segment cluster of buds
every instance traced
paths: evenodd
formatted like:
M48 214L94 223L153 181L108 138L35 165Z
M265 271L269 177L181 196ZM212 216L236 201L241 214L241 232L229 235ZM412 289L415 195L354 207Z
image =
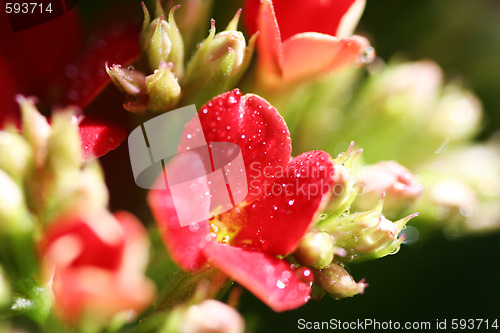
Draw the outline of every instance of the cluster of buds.
M143 276L148 255L147 234L140 222L128 213L110 214L107 210L108 194L101 169L97 161L90 156L85 156L76 109L70 108L55 111L50 122L37 111L34 99L18 96L22 117L22 133L11 127L0 131L0 234L0 308L9 307L12 314L28 315L43 326L53 304L59 318L68 323L82 325L83 321L97 329L108 325L110 318L123 315L124 310L130 318L130 311L139 312L146 308L153 297L154 289L152 283Z
M364 281L356 282L345 268L345 264L350 262L380 258L398 251L404 239L400 234L407 222L418 214L409 215L395 222L388 220L382 212L386 199L389 203L389 212L401 211L406 203L415 201L423 189L410 172L395 162L384 162L357 170L354 161L361 151L354 151L352 143L348 150L335 159L335 176L337 189L333 188L333 193L327 208L313 228L304 236L299 246L293 254L293 258L301 265L307 266L313 270L315 284L328 294L335 298L351 297L364 292L367 285ZM372 209L350 213L351 210L371 205ZM376 196L378 201L372 201Z
M185 9L181 6L174 6L170 11L167 19L164 11L160 4L156 5L156 18L152 20L148 10L143 3L145 17L141 35L142 49L149 66L149 75L132 68L123 68L117 64L110 66L106 65L106 69L114 84L123 92L127 94L127 100L123 108L135 113L143 113L149 110L156 112L163 112L171 110L181 104L192 104L201 105L213 96L233 88L245 72L251 59L257 34L252 37L247 45L245 37L237 28L241 11L238 11L227 27L225 31L216 34L215 23L212 19L209 35L199 46L185 66L186 59L192 53L186 53L185 38L189 44L201 22L196 25L193 21L186 18L192 11L192 7L203 7L206 15L208 5L192 1L185 4ZM181 13L181 19L183 31L178 27L174 18L174 13L178 8Z

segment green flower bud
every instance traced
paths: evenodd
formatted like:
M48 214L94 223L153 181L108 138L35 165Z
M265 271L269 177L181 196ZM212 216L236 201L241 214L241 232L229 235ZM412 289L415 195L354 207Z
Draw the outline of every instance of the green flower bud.
M388 221L382 214L383 200L380 200L376 207L369 211L350 214L349 215L327 220L324 226L327 232L334 237L335 245L346 250L346 255L345 260L362 260L379 258L397 252L403 240L398 237L400 232L409 220L419 214L413 214L395 222Z
M410 204L416 201L422 192L423 187L412 173L407 169L395 161L384 161L364 167L357 175L360 191L352 206L354 209L362 211L367 210L374 206L380 198L383 193L385 193L384 202L384 211L385 215L391 217L399 213Z
M177 0L173 1L173 5L181 5L176 14L176 21L183 38L186 52L189 56L195 48L198 42L203 39L206 29L208 29L208 22L210 17L213 1L214 0Z
M169 63L173 64L172 72L179 78L183 77L184 65L184 47L182 37L176 24L173 15L178 6L174 7L170 12L168 17L168 21L164 20L162 15L149 23L150 17L145 5L143 4L145 17L142 34L143 40L143 49L149 61L150 68L153 70L159 68L161 62Z
M4 171L0 170L0 260L5 270L12 279L24 278L31 275L36 271L37 263L34 247L34 229L31 217L28 212L24 202L24 198L20 188Z
M256 35L251 38L247 48L245 38L241 32L235 30L239 21L240 11L238 11L226 30L220 33L216 34L215 23L213 20L209 36L203 42L192 58L188 65L186 75L184 82L185 96L190 99L190 102L201 105L214 96L217 95L234 87L246 70L250 62L253 53Z
M32 148L34 153L34 159L36 166L40 166L44 163L47 152L47 143L51 132L51 128L44 116L40 114L35 105L36 100L32 97L28 98L18 95L16 99L20 106L22 118L22 123L23 135Z
M106 70L112 81L119 90L133 96L146 94L146 78L144 74L139 71L127 68L122 68L120 64L115 64L108 68L108 62L106 62L105 65Z
M25 219L28 213L24 201L24 197L21 189L17 183L4 171L0 169L0 234L7 233L24 232L29 226L29 224L25 224Z
M33 159L31 148L21 134L14 132L0 131L0 170L4 170L9 176L19 184L28 171L32 167Z
M11 293L9 283L5 274L5 273L0 265L0 309L9 304L11 300ZM0 329L2 329L1 325Z
M76 111L74 110L69 109L58 111L52 116L52 131L48 139L47 152L47 157L45 167L47 174L59 177L67 171L78 170L81 165L81 144L77 121L75 115Z
M49 198L45 206L44 220L48 222L53 221L56 217L75 210L75 209L82 208L86 210L94 210L107 206L108 202L108 191L104 181L103 173L97 161L93 161L85 165L82 170L76 169L61 175L53 185Z
M171 71L168 64L165 63L161 63L158 69L152 74L146 77L146 86L153 110L158 111L165 111L174 108L177 104L181 96L181 88L175 75Z
M336 263L332 263L325 268L314 272L315 283L320 285L330 296L337 298L342 298L351 297L363 293L368 284L362 280L357 283L344 267Z
M299 264L318 269L324 268L330 264L333 259L335 250L333 241L330 235L324 232L308 232L303 238L299 246L293 255Z

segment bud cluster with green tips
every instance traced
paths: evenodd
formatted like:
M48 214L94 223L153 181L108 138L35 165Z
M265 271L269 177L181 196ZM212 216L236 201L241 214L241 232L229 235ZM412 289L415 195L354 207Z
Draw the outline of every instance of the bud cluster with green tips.
M183 7L179 5L172 7L167 15L158 1L155 12L156 18L152 19L148 10L143 3L144 20L141 36L141 44L144 57L147 62L147 67L143 72L130 68L124 69L118 64L114 64L110 67L106 64L107 73L119 90L127 94L127 100L124 104L124 108L135 113L144 113L148 111L163 112L174 109L179 105L195 104L202 105L214 96L234 88L247 69L251 60L257 35L252 36L248 44L242 32L237 31L241 10L239 10L223 32L216 33L215 21L211 19L211 26L208 37L198 45L198 49L191 50L192 39L204 21L185 23L186 15L182 15L182 24L179 29L174 17L177 10L183 11ZM207 6L207 4L198 4L192 1L182 6Z

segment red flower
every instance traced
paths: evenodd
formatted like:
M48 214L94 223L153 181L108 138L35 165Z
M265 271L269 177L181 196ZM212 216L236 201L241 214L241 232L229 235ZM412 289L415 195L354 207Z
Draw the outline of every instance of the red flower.
M148 252L147 234L140 222L131 215L124 212L115 213L115 217L104 211L99 213L70 215L55 221L48 227L41 243L40 251L46 270L53 279L54 306L58 314L67 322L77 322L84 315L92 315L96 318L108 319L119 312L132 310L141 311L149 305L154 295L154 288L151 282L143 276Z
M258 72L261 83L272 84L278 84L283 81L288 82L331 71L345 65L353 63L359 55L365 51L369 44L365 38L358 36L350 36L364 8L364 0L310 0L306 1L296 0L247 0L245 4L244 17L247 30L251 33L261 31L257 42L258 54Z
M283 311L297 308L309 300L311 271L307 270L297 270L286 261L277 257L286 255L294 251L330 195L330 190L333 185L333 164L329 154L319 151L308 152L291 159L291 142L286 124L275 108L259 96L249 94L244 96L236 89L214 98L203 107L199 113L203 133L187 128L178 151L188 150L189 143L205 139L209 142L232 142L240 147L246 170L248 194L245 200L234 208L215 217L181 228L170 190L152 189L148 199L166 245L176 263L185 270L198 270L208 262L215 266L252 292L275 311ZM192 163L186 158L181 162L170 164L166 168L176 169L185 174L189 172ZM202 209L204 205L199 203L196 207L184 207L188 209Z

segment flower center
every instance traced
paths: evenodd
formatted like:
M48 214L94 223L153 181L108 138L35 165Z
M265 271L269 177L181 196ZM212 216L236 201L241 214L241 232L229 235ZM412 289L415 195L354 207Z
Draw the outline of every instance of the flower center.
M246 215L242 208L248 203L242 202L234 208L230 210L219 215L213 217L209 219L210 229L210 233L215 235L218 242L224 244L235 245L230 243L241 230L245 224L246 220Z

